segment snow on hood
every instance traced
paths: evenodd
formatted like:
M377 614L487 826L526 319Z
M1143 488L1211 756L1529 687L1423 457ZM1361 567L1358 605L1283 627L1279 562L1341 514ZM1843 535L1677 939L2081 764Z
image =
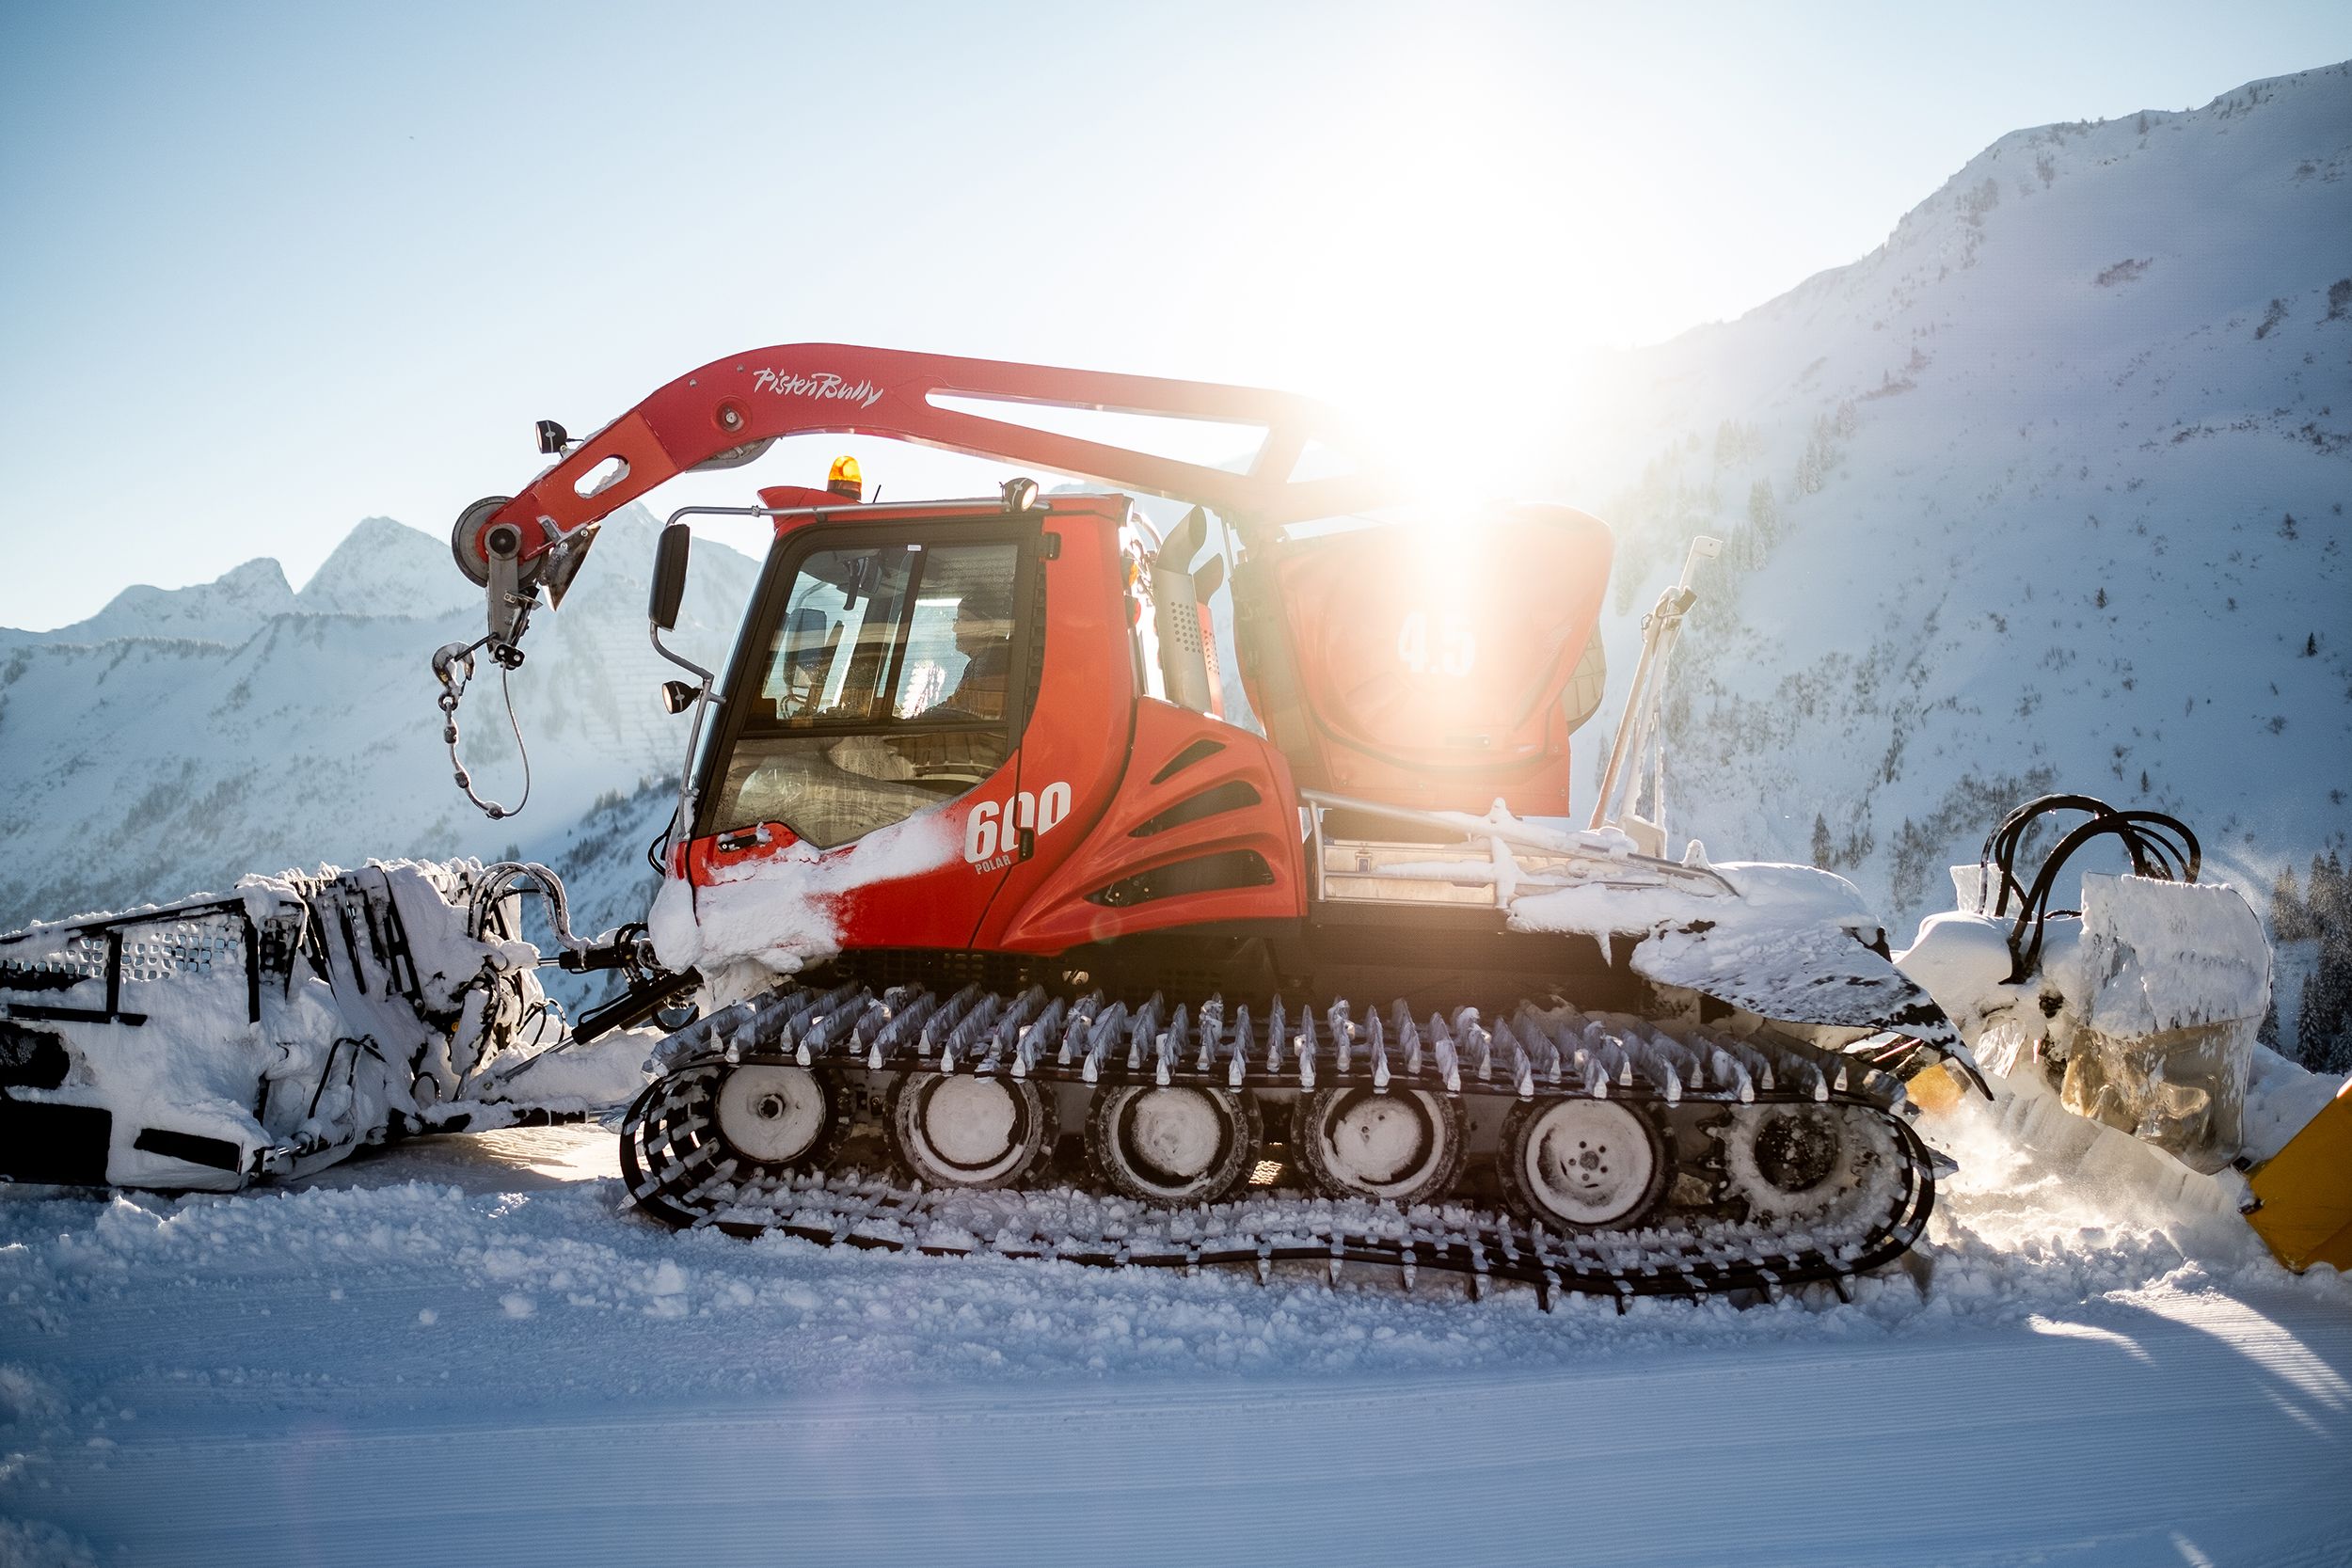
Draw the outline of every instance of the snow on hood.
M1516 929L1582 934L1607 944L1613 935L1638 938L1629 961L1635 972L1657 983L1694 990L1766 1017L1789 1022L1847 1027L1891 1027L1941 1042L1951 1033L1931 998L1870 944L1883 942L1883 928L1850 881L1809 866L1734 863L1712 867L1729 886L1728 893L1700 885L1637 888L1597 883L1522 897L1512 907L1511 923Z
M734 962L748 961L775 974L791 974L833 957L841 947L839 922L843 896L858 887L918 876L951 863L960 852L956 832L945 810L929 810L836 849L821 850L799 842L772 856L719 870L710 885L697 889L682 879L665 878L647 918L648 932L662 963L675 972L698 967L707 974Z

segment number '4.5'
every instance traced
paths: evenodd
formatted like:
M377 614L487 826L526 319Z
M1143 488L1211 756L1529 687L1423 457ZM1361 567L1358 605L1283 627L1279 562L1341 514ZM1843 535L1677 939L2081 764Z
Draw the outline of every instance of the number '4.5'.
M1403 619L1397 641L1398 659L1414 674L1425 674L1435 670L1454 677L1468 676L1474 666L1476 656L1475 632L1466 615L1448 613L1438 619L1434 647L1431 640L1431 615L1424 610L1413 610Z

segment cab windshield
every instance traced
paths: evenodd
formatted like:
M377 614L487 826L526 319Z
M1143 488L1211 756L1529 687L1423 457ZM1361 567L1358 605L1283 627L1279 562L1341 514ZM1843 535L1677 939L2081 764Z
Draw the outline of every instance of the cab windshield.
M802 560L755 664L757 687L732 700L743 706L708 832L778 821L820 848L843 844L971 790L996 769L1009 754L1015 592L1022 546L1009 540L969 543L895 543L820 548Z

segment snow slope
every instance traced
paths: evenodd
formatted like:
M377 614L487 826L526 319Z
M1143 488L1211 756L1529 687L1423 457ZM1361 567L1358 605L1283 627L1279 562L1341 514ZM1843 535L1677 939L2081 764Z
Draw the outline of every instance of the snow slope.
M91 621L0 646L0 927L227 887L242 873L414 854L441 858L561 845L600 797L678 769L686 722L661 711L654 691L672 673L647 643L643 599L657 525L634 506L607 522L591 562L560 614L541 614L513 688L534 773L529 816L495 824L469 807L452 785L428 657L437 645L480 635L481 601L451 563L446 543L380 517L359 524L297 594L271 561L250 562L212 584L180 591L128 590ZM676 645L711 662L731 644L756 565L707 541L696 551ZM494 670L485 659L461 715L468 764L484 794L513 803L522 787Z
M1545 1314L1515 1289L1472 1305L1439 1279L1408 1298L1369 1268L1329 1290L1310 1271L1252 1278L830 1252L801 1242L671 1234L622 1212L610 1133L571 1128L414 1144L339 1168L306 1191L177 1201L0 1189L0 1508L27 1560L199 1563L670 1560L688 1529L695 1562L1168 1562L2339 1563L2352 1560L2341 1458L2352 1436L2352 1288L2328 1273L2295 1280L2259 1255L2233 1216L2161 1208L2129 1193L2051 1190L2031 1168L1976 1163L1953 1186L1918 1270L1865 1281L1851 1307L1820 1293L1755 1310L1645 1300L1622 1320L1597 1302Z
M1669 721L1677 824L1721 853L1812 861L1818 811L1830 854L1896 929L1946 903L1945 865L1969 860L2002 808L2052 785L2174 811L2199 829L2223 872L2254 888L2352 828L2352 65L2243 87L2200 110L2018 131L1988 149L1901 220L1882 248L1732 321L1613 359L1553 483L1612 521L1621 540L1611 642L1622 685L1640 618L1699 531L1732 542L1698 579L1706 598L1677 657Z

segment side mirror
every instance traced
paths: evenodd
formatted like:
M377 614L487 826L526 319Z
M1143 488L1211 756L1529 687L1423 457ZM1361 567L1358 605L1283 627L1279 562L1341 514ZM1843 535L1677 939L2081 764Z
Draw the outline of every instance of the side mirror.
M868 555L856 558L850 566L845 589L844 610L853 610L871 591L879 576L876 557Z
M793 674L807 676L822 671L828 661L830 650L827 635L831 624L823 610L804 605L794 611L787 641L788 666Z
M691 537L690 526L681 522L668 525L662 531L657 550L648 610L653 626L663 631L675 628L687 576Z

